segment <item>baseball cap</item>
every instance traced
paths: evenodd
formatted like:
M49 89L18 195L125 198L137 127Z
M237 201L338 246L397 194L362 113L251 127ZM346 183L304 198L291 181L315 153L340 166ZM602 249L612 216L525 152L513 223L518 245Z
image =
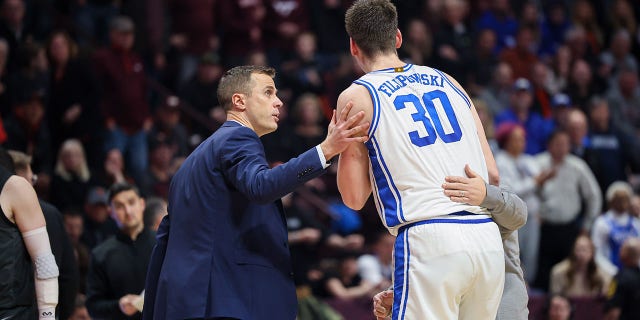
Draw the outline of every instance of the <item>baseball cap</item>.
M89 190L89 192L87 196L86 202L91 205L102 204L107 205L109 201L108 202L108 197L107 192L104 188L100 187L94 187Z
M126 16L117 16L110 21L109 27L110 31L125 32L133 32L135 27L132 19Z
M562 93L556 93L552 98L552 106L555 107L561 106L570 107L571 105L571 101L570 97L566 94Z
M518 91L523 90L530 91L532 87L530 81L525 78L520 78L516 79L513 86L514 90Z

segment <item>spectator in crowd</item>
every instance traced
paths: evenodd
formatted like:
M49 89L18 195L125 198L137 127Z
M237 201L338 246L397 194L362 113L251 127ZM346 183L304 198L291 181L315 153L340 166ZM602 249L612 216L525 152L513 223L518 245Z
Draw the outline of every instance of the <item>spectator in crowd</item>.
M629 211L633 192L631 185L623 181L616 181L607 188L606 195L606 199L609 209L595 220L592 231L592 238L595 246L596 254L622 269L620 258L620 249L625 240L632 237L640 237L640 219L632 216Z
M513 92L513 87L514 81L512 69L509 65L503 62L498 63L493 71L492 80L489 86L480 89L478 93L478 97L485 101L489 107L491 115L495 116L509 109L511 97Z
M568 112L566 129L570 138L570 153L584 160L589 164L589 159L591 155L590 143L588 135L589 131L589 125L587 117L583 111L578 109L572 109ZM592 169L597 178L597 172Z
M45 114L44 103L44 91L35 84L24 80L21 84L12 88L12 104L13 113L6 119L4 119L4 127L9 138L3 147L23 152L32 157L32 168L39 178L39 182L36 186L36 191L40 185L47 189L50 179L52 156L50 131L44 118Z
M300 154L311 147L321 143L326 134L326 128L324 124L325 120L322 109L320 98L314 94L307 93L302 95L296 100L292 114L292 117L295 124L294 131L294 135L292 139L293 147L293 154Z
M571 23L568 18L566 7L562 3L556 2L550 3L550 5L546 16L541 23L541 43L538 52L543 58L547 57L551 57L555 55L558 48L564 43L564 36L571 25Z
M630 69L636 71L638 70L638 61L631 53L632 36L626 29L619 29L613 35L608 49L602 53L600 55L599 59L600 65L598 69L598 75L605 79L610 79L610 82L614 82L621 70Z
M507 122L498 127L496 135L500 150L494 155L500 174L501 184L507 186L525 202L527 207L527 217L526 224L518 230L518 241L520 245L520 255L527 282L531 283L535 280L538 259L540 232L540 200L537 192L547 179L553 177L553 171L542 172L534 157L525 153L526 135L525 129L518 124Z
M491 3L490 7L486 11L482 12L476 23L476 30L491 29L496 33L498 40L494 49L494 52L499 53L502 49L512 47L515 45L515 38L518 27L518 23L511 9L510 1L506 0L496 0Z
M462 0L452 0L443 2L441 10L443 19L437 29L437 31L434 35L434 41L433 58L431 62L432 66L437 69L444 70L456 79L466 80L465 73L465 68L468 62L469 52L473 50L472 30L466 24L469 12L468 3ZM424 65L416 62L413 63L417 64Z
M159 225L162 219L167 213L167 203L165 199L157 197L150 197L146 199L146 205L144 211L144 223L145 227L153 231L157 231Z
M596 95L603 92L603 87L596 83L591 67L585 60L575 60L573 63L569 80L567 87L567 93L570 97L574 105L587 113L588 107L588 103L591 98Z
M79 281L78 292L82 294L86 294L86 278L88 270L90 255L89 248L80 240L84 232L84 225L85 225L83 213L79 210L74 208L67 208L63 213L64 228L69 238L74 251L75 259L78 270L78 277Z
M85 214L84 231L82 234L81 240L90 250L103 242L118 232L118 226L109 213L109 202L107 192L103 187L92 187L88 192L84 207Z
M84 295L80 294L78 294L75 300L75 304L73 312L69 318L67 319L70 320L91 320L91 318L89 314L85 305L85 301L86 299Z
M309 13L311 17L311 28L313 33L317 35L319 52L326 54L337 55L341 53L348 52L348 36L344 27L344 19L347 6L351 1L333 0L323 0L321 1L308 1L307 4L309 9Z
M496 43L496 35L494 31L490 29L483 29L478 32L477 38L474 39L475 45L471 51L467 67L467 86L472 95L477 94L483 89L491 85L492 75L496 69L499 61L493 51ZM429 65L428 61L424 64ZM401 48L405 46L404 43ZM511 81L510 75L509 82Z
M573 319L573 306L570 300L566 296L559 294L555 294L550 296L547 300L547 304L545 308L545 320L569 320Z
M549 288L549 294L561 294L570 298L588 297L597 298L603 296L608 290L612 275L606 273L604 269L600 267L596 261L594 244L588 236L581 235L577 237L570 255L552 267Z
M568 131L569 116L574 109L570 98L567 94L563 93L555 93L551 98L551 106L552 108L551 119L554 123L554 127L563 130Z
M214 127L210 128L202 124L199 124L192 121L190 128L192 133L199 135L200 140L204 140L210 135L212 131L223 123L225 114L217 99L216 90L223 73L223 68L221 64L220 57L216 54L207 53L201 57L195 74L186 84L181 90L179 94L180 98L185 101L199 112L199 117L214 120Z
M30 40L33 40L32 30L29 27L25 22L26 8L25 0L3 0L0 9L0 38L7 40L9 47L9 56L7 66L10 72L17 70L19 57L18 48L23 44Z
M179 61L178 88L182 87L196 72L199 62L201 56L214 50L219 46L219 40L217 34L216 17L217 13L215 0L172 0L168 2L168 12L171 23L171 28L170 43L175 49L179 51L178 59Z
M59 269L58 286L58 304L56 308L56 315L63 319L68 318L72 311L74 300L78 290L78 281L85 279L79 277L78 269L75 259L72 245L63 225L63 218L59 210L49 203L39 199L39 203L45 218L46 226L52 251ZM31 158L27 155L21 152L0 150L0 152L6 152L12 161L13 166L16 175L23 177L33 185L34 184L33 173L31 167Z
M630 212L633 217L640 218L640 194L637 194L637 193L632 196L630 207Z
M63 141L70 138L74 138L80 140L87 151L88 158L94 161L98 160L102 152L99 147L101 142L98 138L100 123L96 109L98 105L98 90L95 78L86 62L78 57L78 47L66 31L56 31L51 34L47 47L47 52L51 67L50 84L51 86L47 109L47 117L52 136L52 148L57 151Z
M149 105L147 101L147 81L142 61L138 55L132 51L134 42L134 23L129 17L119 16L110 21L110 47L101 49L94 54L94 63L96 74L102 89L101 109L106 131L104 146L105 152L114 148L119 149L125 157L127 165L133 177L137 182L147 166L148 156L146 140L146 133L151 127L152 123Z
M6 117L10 112L8 87L8 76L9 74L7 68L8 68L9 52L9 45L6 39L0 37L0 114L6 118ZM6 136L2 141L6 140Z
M545 181L538 192L541 199L540 215L541 219L540 247L536 280L532 286L547 290L549 283L549 275L552 267L561 260L568 256L571 251L571 247L578 235L589 231L595 218L599 215L602 205L601 191L593 174L586 163L579 158L570 154L570 146L569 137L566 132L558 130L553 133L549 139L547 150L535 157L542 171L553 171L553 176Z
M279 67L283 60L294 49L294 45L298 36L309 29L307 1L299 0L263 0L266 11L266 15L263 26L265 44L270 64Z
M121 2L117 2L100 0L89 0L85 1L80 1L75 4L73 17L77 35L81 46L89 47L94 46L106 45L108 42L109 26L109 22L119 13Z
M141 319L140 311L135 307L143 297L141 294L144 288L147 269L151 252L155 243L155 233L144 226L143 219L143 213L145 206L145 201L136 187L129 184L114 184L109 191L109 200L113 215L120 227L118 234L92 249L87 285L87 297L86 306L92 318L117 319Z
M531 110L533 100L532 93L532 87L530 81L524 78L519 78L514 82L510 102L510 108L496 115L495 120L495 125L498 126L502 123L507 122L514 122L523 126L527 132L525 152L532 155L539 153L545 150L545 143L550 134L553 129L553 122L546 120L538 113Z
M167 199L169 191L169 185L175 169L172 165L177 149L177 144L173 141L169 140L169 137L155 136L150 139L149 144L150 163L147 170L140 181L140 192L146 197L154 196Z
M638 25L637 23L639 10L636 4L635 8L629 0L615 0L607 2L609 5L608 11L609 15L609 32L613 30L625 30L630 35L636 34ZM637 53L638 40L632 45L635 46L634 51Z
M320 282L320 286L317 291L318 296L327 298L332 297L344 300L352 300L362 298L371 298L377 291L376 285L367 280L362 278L359 272L357 261L359 254L355 252L345 252L338 257L337 265L334 269L330 269L325 272L324 276Z
M638 265L640 260L640 238L628 238L624 243L620 251L620 257L623 267L613 280L613 284L605 306L606 314L605 320L628 319L636 319L640 317L640 266Z
M123 156L119 149L113 148L106 153L103 163L102 170L99 174L98 178L98 185L107 188L115 183L121 183L125 182L132 183L134 179L126 172Z
M585 158L595 176L602 191L607 190L610 184L616 181L626 181L631 173L637 173L640 169L640 146L637 139L620 129L619 123L612 119L608 102L601 98L595 97L590 101L589 108L589 113L590 131L588 137L588 154Z
M255 0L248 0L246 1L218 1L218 9L220 20L220 27L224 32L220 46L225 68L243 64L251 52L264 50L264 32L262 27L266 16L266 9L263 1ZM243 41L238 41L238 39L247 39Z
M550 83L552 80L551 70L544 62L538 61L533 64L531 68L531 81L533 88L533 101L532 110L539 113L546 119L550 119L552 116L552 103L553 95L552 86Z
M292 55L283 61L281 66L283 85L292 90L291 95L295 100L301 93L310 92L317 94L321 94L325 90L324 75L331 66L331 61L317 52L316 36L309 32L303 32L296 37Z
M189 152L189 145L187 129L181 122L181 118L180 101L178 97L174 96L168 96L165 100L156 110L156 114L153 125L148 133L147 140L150 152L151 150L150 142L159 140L171 142L173 149L172 160L179 157L183 158L187 156Z
M552 77L551 84L553 87L555 92L566 92L567 86L570 77L571 67L573 62L570 50L567 46L563 45L557 49L555 54L552 59L549 63L552 71L551 75Z
M534 41L534 31L529 27L522 26L518 31L516 35L516 42L514 47L503 49L500 55L500 60L510 65L513 71L514 77L519 78L531 79L531 67L539 60L533 50L535 50Z
M79 208L83 203L86 198L88 189L96 183L95 177L93 177L89 168L82 145L78 139L69 139L64 142L59 151L51 184L50 195L53 204L58 207L64 209L74 206Z
M620 70L617 78L617 82L612 86L607 94L607 98L611 108L611 118L624 130L636 137L640 137L640 85L638 78L637 69L624 68Z
M393 250L395 241L395 237L385 231L381 231L376 233L372 242L371 245L370 253L362 255L358 258L357 262L359 273L362 279L374 285L376 292L387 289L392 283L392 278L393 272L392 268Z
M414 19L408 22L406 34L404 35L402 48L398 48L399 57L404 61L415 64L424 65L430 65L434 54L434 41L432 32L425 22L419 19Z
M572 15L573 24L583 29L585 41L587 45L587 49L590 54L598 54L603 46L604 41L604 37L602 29L598 23L596 13L591 2L587 0L578 0L573 2ZM580 58L585 58L584 56Z

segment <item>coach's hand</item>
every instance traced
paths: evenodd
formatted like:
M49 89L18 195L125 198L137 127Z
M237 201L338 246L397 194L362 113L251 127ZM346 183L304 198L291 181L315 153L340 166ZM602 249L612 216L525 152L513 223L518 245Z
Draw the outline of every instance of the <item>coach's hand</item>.
M392 310L393 300L393 290L386 290L376 294L373 298L373 312L376 317L376 320L382 320L390 318Z
M354 103L349 102L336 118L336 112L334 111L330 124L329 124L327 136L320 146L327 161L345 150L350 143L357 142L362 143L368 140L366 133L369 127L369 123L364 123L356 126L364 117L364 112L361 111L350 117L348 117L350 111Z
M444 178L446 182L442 185L445 195L455 202L466 203L472 205L480 205L486 196L486 188L485 181L477 173L472 170L468 164L465 167L465 173L468 177L454 176L448 176Z

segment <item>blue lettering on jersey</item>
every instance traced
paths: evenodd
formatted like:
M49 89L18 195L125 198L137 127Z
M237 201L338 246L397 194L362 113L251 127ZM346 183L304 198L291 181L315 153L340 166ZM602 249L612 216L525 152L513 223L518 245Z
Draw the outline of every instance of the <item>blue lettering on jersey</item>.
M395 92L411 83L416 83L428 86L436 86L444 88L444 80L441 76L417 73L414 73L406 76L404 75L399 75L390 80L386 81L378 87L378 91L385 93L389 97Z

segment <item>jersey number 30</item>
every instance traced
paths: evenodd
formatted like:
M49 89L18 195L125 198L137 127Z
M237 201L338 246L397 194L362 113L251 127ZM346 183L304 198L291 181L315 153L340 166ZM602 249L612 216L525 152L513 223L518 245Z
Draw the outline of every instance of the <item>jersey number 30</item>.
M412 131L408 133L412 143L420 148L434 143L439 136L443 142L448 143L459 141L463 135L450 101L445 92L438 90L428 92L424 93L421 101L415 94L410 94L397 96L394 100L394 105L397 111L405 108L407 104L412 104L417 112L411 114L414 121L422 123L427 133L427 136L420 136L419 131ZM443 126L433 101L437 99L440 101L452 130L452 133L445 133Z

